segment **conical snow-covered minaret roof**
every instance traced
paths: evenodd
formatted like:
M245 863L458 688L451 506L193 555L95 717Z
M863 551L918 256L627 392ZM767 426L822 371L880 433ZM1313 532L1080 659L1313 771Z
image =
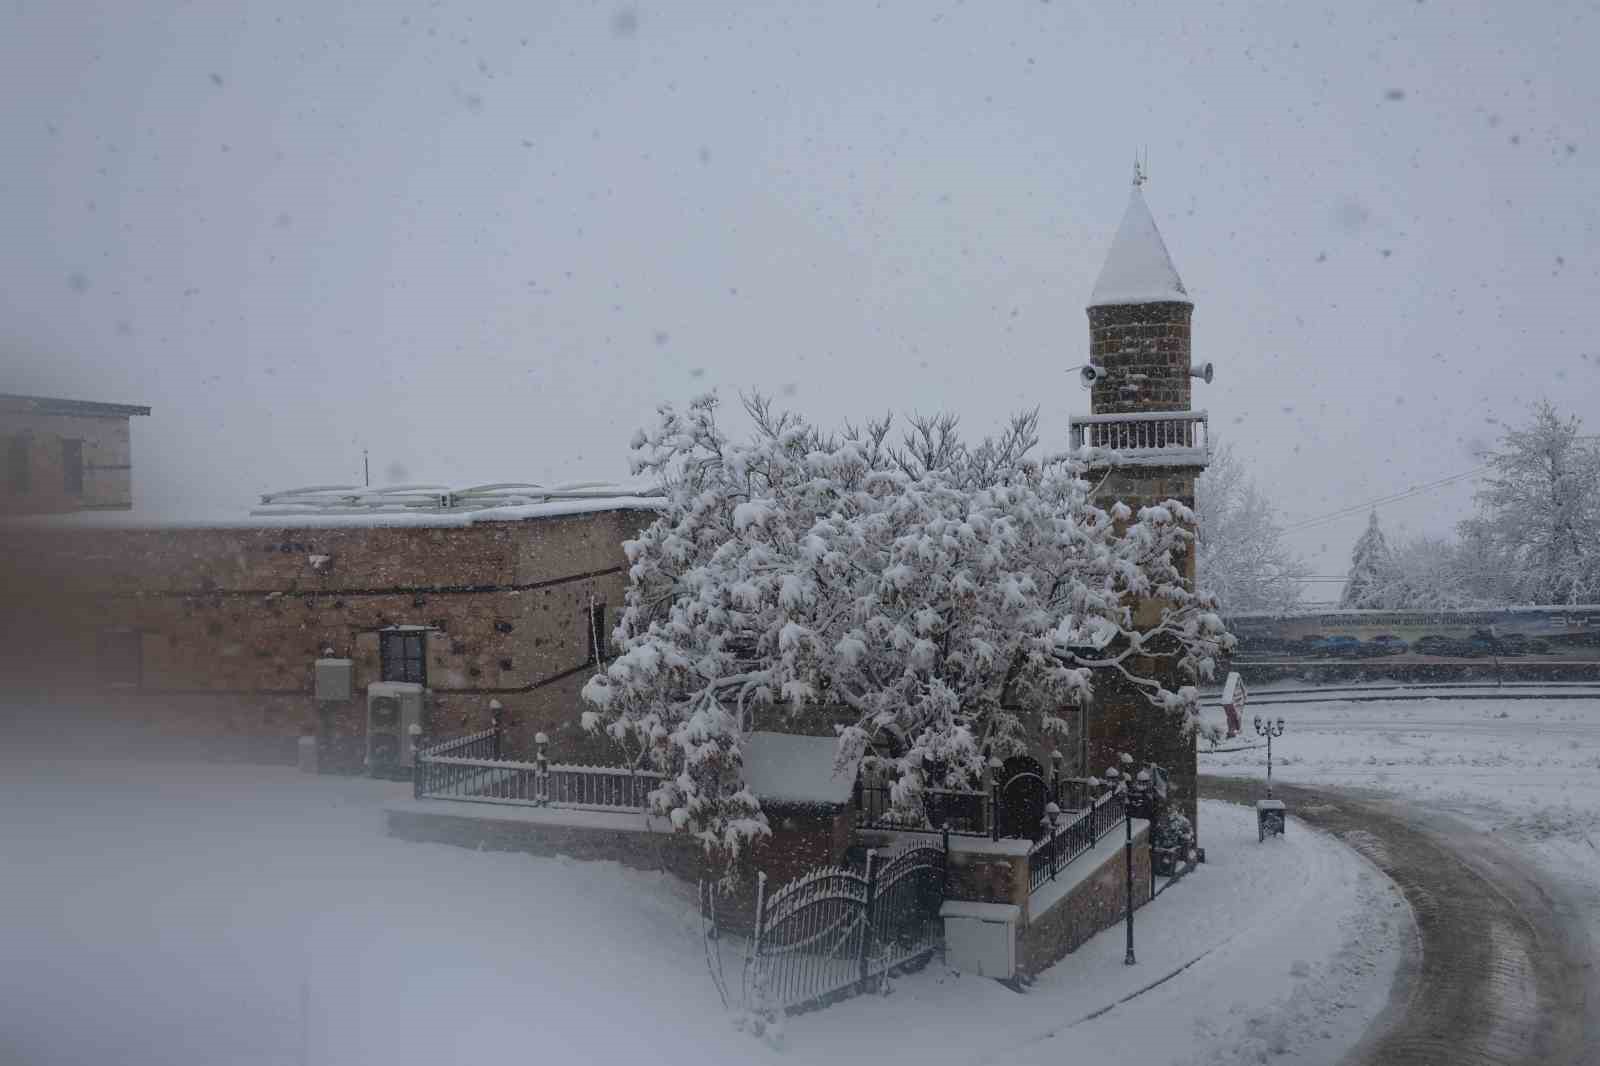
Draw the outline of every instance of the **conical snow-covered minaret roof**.
M1092 294L1089 307L1167 302L1192 303L1174 265L1142 193L1142 175L1136 175L1128 205Z

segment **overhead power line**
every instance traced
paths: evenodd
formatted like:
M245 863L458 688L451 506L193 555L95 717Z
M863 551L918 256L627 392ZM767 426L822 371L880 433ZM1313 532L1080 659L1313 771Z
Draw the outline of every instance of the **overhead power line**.
M1433 481L1409 487L1405 490L1342 508L1335 511L1290 523L1283 527L1283 532L1292 532L1331 522L1376 507L1420 496L1477 475L1488 469L1489 463L1476 468Z

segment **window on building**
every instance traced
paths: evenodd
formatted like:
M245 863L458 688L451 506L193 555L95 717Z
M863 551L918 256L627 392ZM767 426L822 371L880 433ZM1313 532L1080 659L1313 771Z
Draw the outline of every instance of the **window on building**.
M30 491L31 485L28 440L26 436L19 434L9 438L7 450L7 476L9 491L11 495L25 495Z
M426 631L419 629L387 630L380 632L380 659L381 681L410 682L426 686Z
M606 616L606 604L594 603L585 612L589 633L589 662L596 664L610 657L609 646L609 632Z
M61 439L64 489L68 495L82 496L84 486L83 441L79 439Z
M103 684L120 687L138 687L142 681L142 636L138 631L123 629L101 631L99 636L98 657L98 677Z

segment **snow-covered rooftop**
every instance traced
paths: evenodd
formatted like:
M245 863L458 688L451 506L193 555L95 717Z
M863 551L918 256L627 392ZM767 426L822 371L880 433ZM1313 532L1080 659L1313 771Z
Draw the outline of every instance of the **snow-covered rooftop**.
M835 774L834 767L839 744L833 738L804 736L755 731L746 737L741 745L746 785L764 802L828 805L842 805L850 801L855 782L854 773Z
M1173 263L1143 195L1140 184L1134 183L1128 205L1092 294L1089 306L1097 306L1168 302L1192 303Z
M493 521L518 521L618 510L660 510L666 502L658 485L575 482L551 486L528 483L500 483L454 488L444 485L407 485L372 487L337 485L312 486L261 495L259 505L245 514L213 514L178 516L129 512L86 512L74 514L33 516L12 520L21 524L70 527L161 528L318 528L392 526L415 527L455 527Z
M620 485L604 482L575 482L553 486L508 482L453 488L445 485L411 484L374 488L353 486L312 486L261 495L261 504L250 512L255 517L271 517L309 515L451 515L476 514L489 519L508 517L505 512L532 508L575 507L580 510L603 509L612 506L638 506L637 501L645 501L645 506L660 507L660 489L646 484Z

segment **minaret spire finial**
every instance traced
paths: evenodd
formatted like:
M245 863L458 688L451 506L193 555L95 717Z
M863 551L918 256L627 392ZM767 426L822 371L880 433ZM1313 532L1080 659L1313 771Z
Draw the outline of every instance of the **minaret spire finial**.
M1147 154L1142 160L1140 154L1136 151L1132 184L1136 187L1141 187L1148 181L1148 161Z

